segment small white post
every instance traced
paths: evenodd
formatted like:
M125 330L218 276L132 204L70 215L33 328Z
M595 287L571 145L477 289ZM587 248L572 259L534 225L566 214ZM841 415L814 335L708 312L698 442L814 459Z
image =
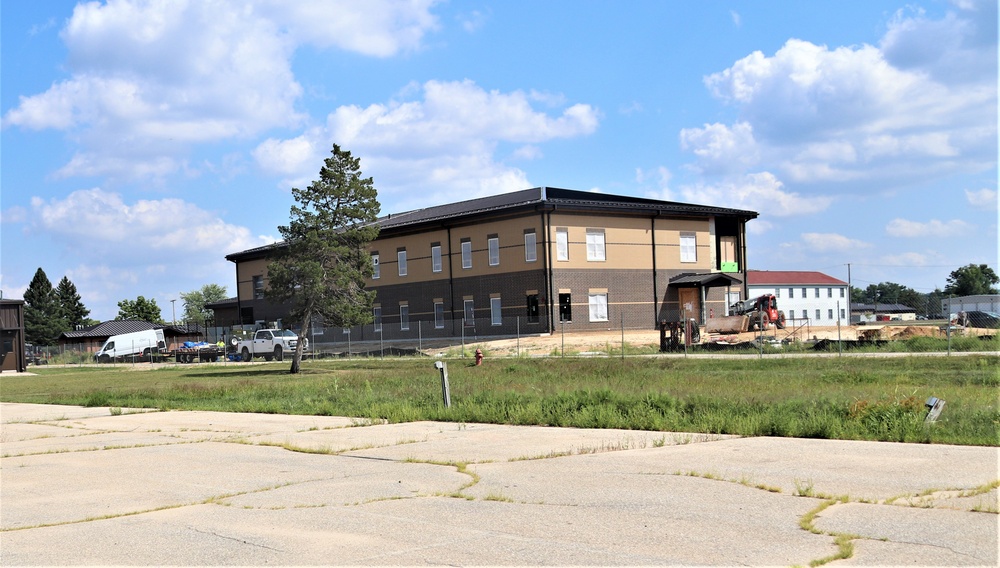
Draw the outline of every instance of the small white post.
M448 379L447 364L441 361L435 361L435 367L440 371L441 377L442 395L445 408L450 408L450 391Z

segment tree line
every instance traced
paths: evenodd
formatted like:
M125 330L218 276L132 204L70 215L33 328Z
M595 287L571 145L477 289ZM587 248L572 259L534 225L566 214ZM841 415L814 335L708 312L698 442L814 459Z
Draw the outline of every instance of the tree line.
M51 346L56 344L60 335L65 332L87 328L102 323L89 317L90 311L83 303L75 285L65 275L54 287L43 269L39 267L24 294L24 322L26 342L38 346ZM213 318L212 310L204 308L205 304L221 300L226 297L226 287L216 284L207 284L200 289L180 294L183 305L181 322L205 324ZM114 320L139 320L157 324L165 324L155 299L147 299L140 295L135 300L123 299L117 303L119 310Z
M863 289L851 286L851 303L856 304L900 304L912 308L919 314L927 315L932 318L949 316L942 312L942 301L951 297L994 294L999 293L996 286L1000 281L1000 277L986 264L970 264L952 271L947 280L947 284L943 290L938 288L929 293L922 293L903 285L891 282L872 284Z

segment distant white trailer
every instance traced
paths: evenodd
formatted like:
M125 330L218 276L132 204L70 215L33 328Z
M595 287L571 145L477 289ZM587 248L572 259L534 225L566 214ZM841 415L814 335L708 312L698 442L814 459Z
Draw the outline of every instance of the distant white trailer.
M943 314L955 314L962 312L978 311L1000 313L1000 295L972 295L967 296L943 299L941 305Z
M108 363L120 358L134 355L147 356L160 350L165 349L166 345L162 328L141 331L111 336L94 356L95 361L102 363Z

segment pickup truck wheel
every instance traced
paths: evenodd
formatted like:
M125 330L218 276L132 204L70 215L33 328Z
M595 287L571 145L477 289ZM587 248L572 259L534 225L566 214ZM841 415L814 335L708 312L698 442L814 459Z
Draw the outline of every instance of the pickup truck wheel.
M274 359L278 361L283 361L283 351L281 346L276 346L274 349Z
M241 357L243 362L250 362L252 358L252 357L248 349L249 348L244 347L242 350Z

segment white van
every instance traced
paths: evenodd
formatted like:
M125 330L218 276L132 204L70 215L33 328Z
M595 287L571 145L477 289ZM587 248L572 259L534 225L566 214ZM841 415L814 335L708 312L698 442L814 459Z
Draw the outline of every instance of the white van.
M102 347L94 356L95 361L102 363L112 362L118 358L134 355L148 356L149 354L166 348L163 331L162 329L152 329L141 331L111 336Z

